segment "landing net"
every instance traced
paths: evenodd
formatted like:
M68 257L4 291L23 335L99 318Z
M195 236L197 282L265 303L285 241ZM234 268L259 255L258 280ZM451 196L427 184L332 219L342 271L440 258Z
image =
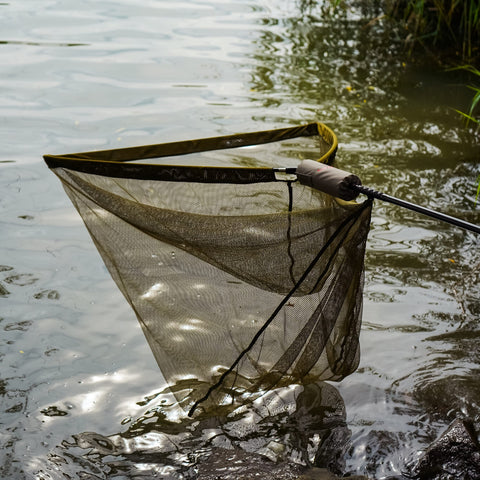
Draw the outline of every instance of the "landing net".
M287 165L295 167L307 154L333 165L338 142L333 132L322 124L313 123L299 127L155 145L43 157L48 165L60 179L67 194L80 214L111 275L134 311L169 387L183 407L225 405L254 398L269 389L299 381L340 380L358 367L365 246L370 222L371 202L346 202L300 184L293 175L277 173L273 168ZM226 152L224 165L220 159L221 152ZM262 155L260 146L271 147ZM204 164L220 166L198 166L199 157Z

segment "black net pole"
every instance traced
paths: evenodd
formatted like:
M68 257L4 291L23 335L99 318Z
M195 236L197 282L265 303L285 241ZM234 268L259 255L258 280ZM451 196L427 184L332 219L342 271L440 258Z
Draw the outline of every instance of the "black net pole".
M436 219L459 227L476 233L480 233L480 226L462 220L425 207L420 206L391 196L361 185L351 185L350 188L354 189L356 192L364 194L371 198L373 198L388 202L402 207L431 217Z
M302 184L347 201L352 200L361 193L373 198L388 202L442 221L476 233L480 233L480 226L459 219L388 195L362 185L360 178L353 174L322 163L317 161L309 160L304 160L295 168L278 168L273 170L276 172L283 172L287 174L295 173L299 182Z

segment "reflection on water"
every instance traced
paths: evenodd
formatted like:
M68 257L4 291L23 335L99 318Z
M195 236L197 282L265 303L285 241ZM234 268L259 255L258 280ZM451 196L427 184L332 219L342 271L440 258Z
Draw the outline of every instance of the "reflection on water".
M453 108L467 111L471 95L458 73L439 72L426 65L412 65L385 19L373 7L358 7L339 13L331 22L321 9L323 2L283 0L247 2L204 0L175 3L163 1L131 2L37 0L2 3L0 58L2 65L0 108L4 119L0 133L0 333L0 477L33 479L35 471L58 477L84 468L92 478L107 478L107 469L150 469L157 440L170 462L173 455L161 433L167 424L161 413L167 409L155 395L163 381L135 318L109 278L83 226L54 177L40 163L40 154L109 148L268 129L320 120L333 128L340 140L338 160L369 186L474 223L480 223L480 209L475 204L476 178L480 172L478 137L465 130ZM346 406L346 425L352 433L344 457L345 471L368 474L374 478L401 477L409 463L456 418L471 417L478 432L480 417L478 402L480 286L477 236L376 201L368 246L361 364L359 370L337 386ZM268 420L256 434L268 432L302 463L307 439L296 433L295 441L275 431L276 420ZM178 456L179 471L191 472L196 458L185 462L188 440L171 431L167 434L185 449ZM234 419L212 425L213 435L228 444ZM202 429L185 431L195 448L206 443ZM277 412L278 425L287 425L288 416ZM155 396L145 405L136 405L141 396ZM222 445L209 445L203 458ZM210 454L210 473L218 468ZM112 444L120 455L106 454ZM131 445L137 455L128 456L127 445ZM289 426L297 433L305 427ZM238 163L250 162L246 154Z
M126 478L137 478L141 476L165 476L169 478L213 478L232 479L244 478L285 479L296 478L315 466L342 474L344 467L343 456L349 437L343 400L335 388L325 382L303 386L297 385L270 392L247 407L223 407L200 415L193 419L186 416L171 398L161 394L155 395L155 404L136 420L126 419L123 423L130 425L125 431L107 436L92 432L78 433L49 454L49 467L37 473L39 479L63 478L64 470L80 478L96 475L100 478L116 478L122 474Z
M1 42L0 40L0 45L4 44L19 45L41 46L64 47L86 46L84 44L68 43L54 43L40 42L18 41L10 41L2 40Z

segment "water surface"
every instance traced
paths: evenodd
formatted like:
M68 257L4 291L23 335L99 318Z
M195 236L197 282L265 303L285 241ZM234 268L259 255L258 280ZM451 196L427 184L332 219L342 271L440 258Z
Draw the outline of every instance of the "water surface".
M467 109L469 92L455 75L412 64L385 19L370 22L380 13L368 8L349 9L330 20L316 2L262 0L258 2L212 1L116 1L30 0L0 4L1 119L0 142L1 227L0 288L0 399L0 471L3 478L47 479L86 472L93 478L134 478L146 472L166 472L148 456L125 457L125 449L108 458L109 443L129 436L131 450L155 451L159 439L148 435L150 422L163 429L162 378L135 317L108 274L79 217L58 182L41 161L41 155L136 145L275 128L317 121L327 123L340 138L339 163L360 176L364 184L478 224L480 208L474 204L475 180L480 171L478 137L467 130L452 108ZM480 308L478 238L470 233L376 201L366 257L366 280L361 364L357 372L335 386L345 406L346 434L343 471L400 478L408 463L456 418L472 417L479 427L478 346ZM285 461L289 465L306 463L296 455L302 448L290 445ZM206 438L194 440L192 450L202 453ZM115 461L129 469L112 474ZM87 463L93 440L98 455ZM289 416L276 417L280 426Z

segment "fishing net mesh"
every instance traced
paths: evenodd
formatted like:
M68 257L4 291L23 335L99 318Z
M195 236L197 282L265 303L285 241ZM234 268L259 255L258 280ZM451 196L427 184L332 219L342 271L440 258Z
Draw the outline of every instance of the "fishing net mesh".
M261 167L209 167L166 165L162 157L215 149L284 141L300 137L315 137L318 141L317 158L330 163L334 161L336 145L334 135L319 123L299 128L226 137L137 148L45 157L81 216L112 277L134 310L167 384L179 402L189 408L196 402L223 404L239 399L253 398L268 389L298 381L339 380L356 370L359 359L359 334L361 321L364 253L370 218L370 203L344 202L300 184L292 176L275 174L264 158L259 160ZM132 161L157 157L155 163L144 164Z

